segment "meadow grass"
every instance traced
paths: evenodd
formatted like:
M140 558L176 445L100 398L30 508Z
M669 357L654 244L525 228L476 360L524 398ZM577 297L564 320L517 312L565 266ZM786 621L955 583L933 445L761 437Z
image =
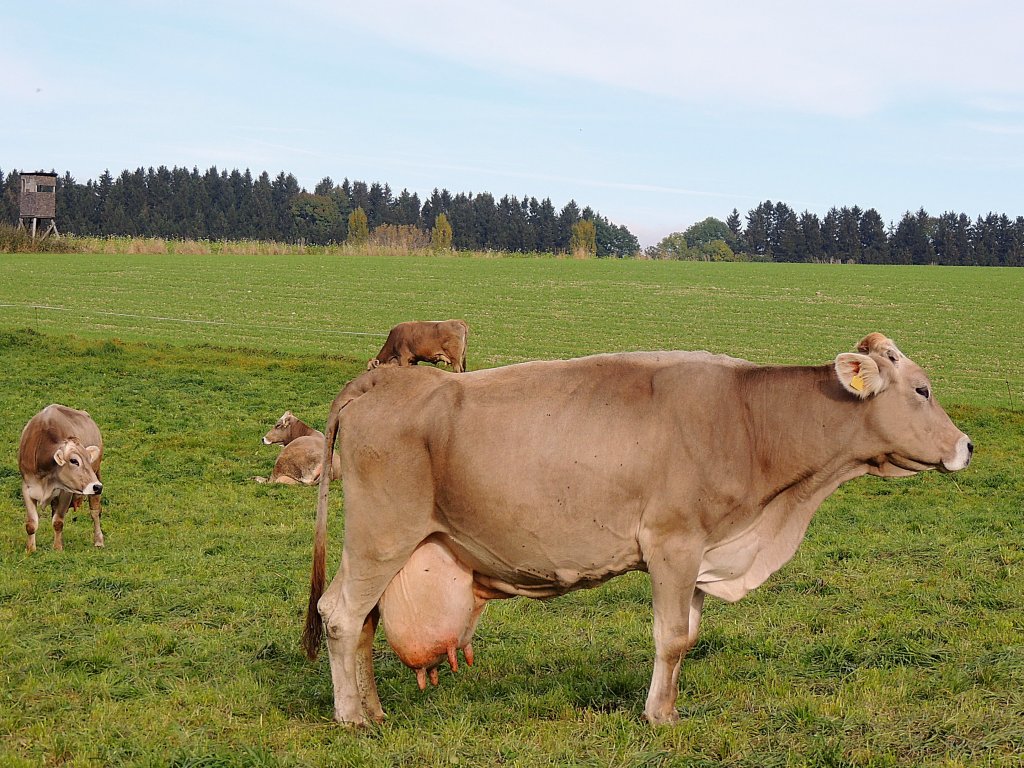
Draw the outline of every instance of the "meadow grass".
M0 765L282 766L343 765L819 766L1020 765L1024 758L1024 588L1022 363L1015 337L1024 273L1007 270L445 258L88 256L3 256L0 273L0 351L5 379L0 449ZM375 663L389 724L358 734L333 726L326 654L309 664L297 646L307 591L315 489L259 485L250 478L268 473L277 453L258 440L286 407L317 427L339 386L360 372L390 326L403 319L463 317L470 323L470 368L619 349L706 348L766 363L823 363L873 329L885 332L931 373L938 397L979 448L971 468L954 476L930 473L899 482L864 478L844 486L819 510L796 557L757 591L733 606L709 599L700 639L682 669L679 726L650 728L641 715L653 657L649 581L641 573L550 601L498 601L488 606L474 642L477 665L441 675L441 687L423 692L379 636ZM17 435L30 416L53 400L89 410L104 431L104 550L93 549L87 512L65 528L66 552L54 553L49 521L41 522L38 553L26 557L16 458ZM344 524L339 492L332 495L331 564L336 567Z

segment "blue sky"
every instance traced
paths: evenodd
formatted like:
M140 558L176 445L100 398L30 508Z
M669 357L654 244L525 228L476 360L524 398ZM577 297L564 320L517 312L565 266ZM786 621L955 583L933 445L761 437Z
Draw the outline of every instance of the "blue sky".
M1024 4L983 0L820 2L725 0L715 3L583 0L455 1L363 3L293 0L286 2L98 2L46 1L46 14L28 2L10 4L0 19L0 169L54 169L84 181L104 172L163 165L292 173L309 190L323 177L380 181L427 196L432 189L549 198L558 209L572 199L627 227L647 246L706 217L746 212L767 198L822 215L832 206L874 207L891 223L908 211L1024 214Z

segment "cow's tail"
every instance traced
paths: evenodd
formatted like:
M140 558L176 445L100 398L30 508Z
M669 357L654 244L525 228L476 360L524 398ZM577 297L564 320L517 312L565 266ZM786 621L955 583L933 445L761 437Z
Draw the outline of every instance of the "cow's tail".
M326 579L327 523L329 491L332 471L320 471L319 490L316 515L309 598L302 638L302 644L308 658L314 660L318 655L323 638L323 621L318 609L318 602L323 595ZM332 403L324 434L324 450L321 467L332 467L335 445L340 427L342 409L374 385L376 380L373 374L365 374L346 385Z
M330 472L321 472L316 516L310 585L310 592L302 640L303 647L308 658L312 660L317 658L323 637L323 622L317 606L319 600L324 592L326 577L327 521L330 483ZM332 405L325 431L323 462L320 466L331 466L340 422L340 414L344 404L339 405L340 395Z
M462 348L461 367L462 372L467 371L466 362L466 354L468 346L469 327L465 321L462 321L464 331Z

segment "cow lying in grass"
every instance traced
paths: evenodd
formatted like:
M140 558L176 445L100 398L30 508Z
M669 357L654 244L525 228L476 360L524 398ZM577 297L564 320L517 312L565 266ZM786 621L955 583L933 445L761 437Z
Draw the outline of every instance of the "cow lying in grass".
M256 482L312 485L319 481L321 473L324 448L324 437L323 433L310 427L287 410L270 431L265 434L261 441L266 445L281 444L283 448L276 461L272 472L269 478L259 477L254 478ZM334 456L332 460L333 469L330 479L335 479L340 476L340 456Z

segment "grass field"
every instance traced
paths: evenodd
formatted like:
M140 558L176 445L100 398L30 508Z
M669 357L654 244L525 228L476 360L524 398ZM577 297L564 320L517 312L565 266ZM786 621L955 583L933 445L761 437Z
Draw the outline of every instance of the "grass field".
M400 765L773 766L1017 766L1024 763L1024 467L1024 366L1018 334L1024 270L911 268L518 259L88 255L8 255L0 258L0 353L4 378L0 445L0 766L75 765L212 766ZM469 368L602 351L649 348L705 348L767 363L822 363L879 329L930 372L937 397L978 446L974 464L959 475L928 474L904 481L856 480L825 501L794 560L739 604L709 600L698 645L682 667L679 726L651 729L641 715L653 657L648 582L640 573L551 601L500 601L488 607L474 643L478 662L424 693L379 637L377 675L390 723L368 733L352 733L333 725L326 655L311 665L297 646L308 583L315 489L258 485L250 478L269 472L277 452L258 440L286 407L320 427L333 394L377 351L389 327L400 320L464 317L471 326ZM65 528L66 552L53 553L50 522L41 522L38 553L26 557L16 454L18 434L29 417L52 400L89 410L105 432L104 523L108 547L93 550L87 513ZM332 494L332 565L344 531L340 494Z

